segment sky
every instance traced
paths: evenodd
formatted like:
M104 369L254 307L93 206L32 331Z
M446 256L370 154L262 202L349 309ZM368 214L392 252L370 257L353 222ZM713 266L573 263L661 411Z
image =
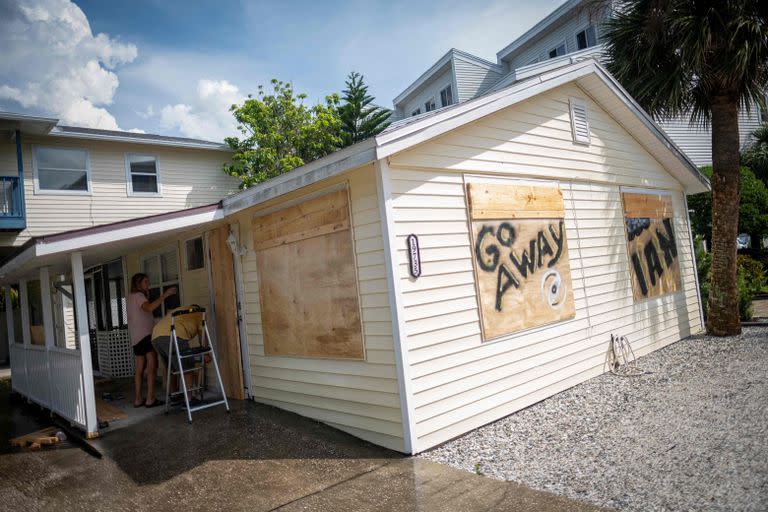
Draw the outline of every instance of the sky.
M453 46L494 62L496 53L560 5L563 0L514 1L494 0L425 2L418 0L345 1L147 0L0 0L0 110L56 117L62 124L219 140L238 133L228 106L241 101L274 78L293 83L295 91L306 93L310 104L320 101L329 93L342 91L347 74L352 70L362 73L377 104L391 108L393 99Z

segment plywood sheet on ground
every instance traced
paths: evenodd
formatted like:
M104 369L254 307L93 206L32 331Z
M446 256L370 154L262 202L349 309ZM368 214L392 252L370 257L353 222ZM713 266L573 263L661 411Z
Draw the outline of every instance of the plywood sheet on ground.
M270 355L349 359L364 359L364 353L356 271L351 230L349 226L349 207L347 191L343 189L267 216L255 218L253 222L254 244L257 248L260 300L265 354ZM262 234L261 229L267 230L272 239Z
M676 292L681 289L680 265L673 223L673 214L670 196L650 194L632 194L624 193L625 222L629 262L633 291L633 296L636 301Z
M128 417L126 412L120 408L110 404L98 398L96 400L96 407L97 417L99 422L109 422L127 418Z

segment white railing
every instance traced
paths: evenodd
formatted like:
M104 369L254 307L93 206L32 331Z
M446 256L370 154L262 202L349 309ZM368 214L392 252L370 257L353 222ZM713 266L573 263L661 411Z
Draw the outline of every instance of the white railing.
M45 407L50 407L49 393L50 387L50 383L48 375L48 357L45 346L29 345L26 349L26 382L27 396L32 400Z
M83 428L87 428L85 384L83 378L81 354L79 350L33 345L26 346L14 343L11 347L12 386L14 390L31 400L49 409L62 417Z
M12 375L12 388L17 392L26 396L28 395L27 384L25 358L26 360L26 351L23 345L16 343L10 343L10 363Z

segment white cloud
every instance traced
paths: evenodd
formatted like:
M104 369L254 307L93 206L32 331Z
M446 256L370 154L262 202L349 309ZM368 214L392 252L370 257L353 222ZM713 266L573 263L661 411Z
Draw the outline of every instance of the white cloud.
M121 42L102 33L94 36L87 18L81 9L69 0L33 0L20 5L0 0L0 70L0 100L14 101L26 109L36 109L60 117L63 124L67 124L114 130L119 129L116 119L105 107L111 105L119 82L114 70L119 65L132 62L137 56L136 45Z
M225 80L220 81L203 79L198 81L196 96L190 99L188 103L180 103L163 107L160 112L161 125L165 128L172 128L177 129L185 136L210 140L222 140L227 136L236 135L236 123L229 109L232 104L238 104L243 102L245 98L238 87Z

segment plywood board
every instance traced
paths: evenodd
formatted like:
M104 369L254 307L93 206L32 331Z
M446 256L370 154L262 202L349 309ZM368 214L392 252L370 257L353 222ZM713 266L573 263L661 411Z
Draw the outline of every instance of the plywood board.
M355 260L350 222L348 193L345 188L262 217L254 217L252 225L259 277L259 288L265 351L267 355L352 359L364 359L364 352Z
M208 239L210 259L211 279L213 284L216 333L215 343L217 348L218 360L225 393L229 397L237 399L245 399L244 390L241 353L236 302L236 298L233 256L226 242L229 235L229 225L223 225L209 233Z
M505 220L473 220L472 227L474 254L474 263L481 309L482 327L485 340L533 327L572 318L575 314L568 250L563 219L509 219Z
M254 249L259 250L312 237L349 229L349 217L348 196L347 189L342 189L265 216L255 217L252 224L253 229Z
M624 193L623 197L625 212L625 222L630 272L632 282L633 296L636 301L676 292L681 289L680 267L676 239L674 231L671 196L650 194L630 194Z
M475 220L491 219L546 218L564 218L564 209L562 193L557 187L541 187L526 185L505 185L493 183L469 183L467 186L468 200L471 217Z
M120 408L105 402L99 398L96 398L96 406L97 418L99 422L110 422L127 418L128 416L124 410Z

